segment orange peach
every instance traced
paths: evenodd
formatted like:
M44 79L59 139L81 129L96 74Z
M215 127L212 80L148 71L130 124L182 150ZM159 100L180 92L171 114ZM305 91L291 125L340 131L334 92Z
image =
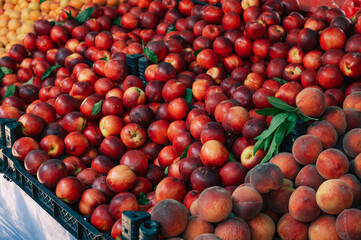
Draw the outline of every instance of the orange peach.
M206 221L200 217L198 216L189 216L188 219L188 223L186 228L182 235L183 238L192 240L201 235L205 233L212 233L214 232L214 228L212 224Z
M322 119L327 121L328 122L332 125L333 125L337 132L339 136L345 133L347 126L346 114L345 113L342 108L341 108L337 106L328 106L325 111L322 117Z
M215 187L210 187L202 191L202 192L199 196L197 205L199 214L202 218L209 222L220 222L228 217L232 210L232 201L231 197L227 191L220 187L214 186Z
M358 110L361 111L361 91L357 91L353 92L346 97L343 103L343 109L349 108L353 108Z
M354 160L352 160L350 165L354 166L353 167L353 170L358 178L361 178L361 153L359 154L358 154Z
M313 135L319 138L321 141L324 149L334 147L336 144L338 139L338 135L336 129L328 122L324 120L320 120L322 121L316 121L311 124L308 128L307 130L307 134Z
M217 225L215 229L214 233L222 239L225 240L251 240L251 231L246 221L241 218L235 217L231 217L226 219Z
M357 156L357 155L361 153L361 128L355 128L346 133L343 139L343 148L346 154L351 157L353 158Z
M279 189L275 191L268 193L266 198L267 206L273 211L277 213L282 214L286 213L290 210L288 209L290 196L291 196L294 190L294 188L286 186L284 186Z
M257 190L262 194L270 191L279 189L282 185L283 181L283 174L280 168L276 165L272 163L264 163L256 166L249 171L250 173L249 177L250 179L250 184Z
M188 214L188 209L181 203L175 200L171 199L166 199L156 204L153 208L151 212L151 220L159 223L160 227L159 227L161 235L167 238L178 236L180 234L185 230L187 226Z
M341 212L338 216L336 220L336 228L338 235L342 238L340 239L355 240L361 239L361 229L360 225L361 221L361 209L352 208L351 209L347 209Z
M353 206L354 206L358 203L361 198L361 184L359 180L355 175L351 174L346 174L340 177L339 178L339 179L344 181L345 182L351 187L353 194Z
M329 148L320 153L318 157L316 162L316 166L317 170L322 177L326 179L338 178L348 172L349 166L349 162L347 156L341 151L337 149L333 148Z
M292 217L290 213L285 213L280 219L277 224L277 232L279 236L282 240L307 240L308 238L308 225L309 224L298 221Z
M353 108L347 108L343 110L346 116L347 123L347 127L346 132L354 128L361 128L361 111L357 110Z
M319 187L325 180L318 172L315 164L311 164L304 166L299 172L296 177L295 181L295 185L298 186L302 186L302 185L310 187L317 191L317 190Z
M275 224L273 220L267 215L263 213L261 213L251 220L247 222L250 228L251 232L252 240L260 240L258 239L267 240L272 240L275 232Z
M323 150L323 146L321 140L317 137L313 135L302 135L295 140L292 147L292 153L296 161L300 164L305 165L313 163L315 163L318 156L322 151Z
M329 215L322 215L312 222L309 227L308 234L310 240L341 240L336 230L336 217Z
M296 105L302 113L310 117L312 117L316 118L321 116L324 112L326 108L326 103L325 96L323 92L315 88L306 88L299 92L296 98Z
M319 215L321 211L316 202L316 191L313 189L309 187L305 186L300 186L294 191L290 197L289 202L289 211L292 216L293 217L297 220L303 222L310 222L316 219Z
M353 200L353 193L351 187L345 182L341 180L337 179L331 179L327 180L321 184L316 193L316 197L317 205L326 213L334 215L339 213L345 209L351 207Z
M258 214L261 212L263 205L263 200L261 194L254 188L250 186L244 185L240 185L233 191L232 196L233 208L232 212L233 212L235 216L240 217L246 220L248 220L252 219Z
M294 157L291 153L283 152L281 153L279 153L274 157L270 160L270 162L276 164L281 170L285 179L287 179L294 180L297 174L300 169L300 167L296 161Z

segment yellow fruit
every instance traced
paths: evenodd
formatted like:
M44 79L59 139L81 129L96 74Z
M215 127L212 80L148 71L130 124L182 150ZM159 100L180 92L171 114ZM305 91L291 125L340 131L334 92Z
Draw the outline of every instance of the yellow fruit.
M41 14L40 11L34 11L30 12L30 19L34 21L35 21L39 18Z
M29 3L28 7L33 10L39 10L40 8L39 3L34 1L33 1ZM47 2L49 1L46 1L43 3Z
M11 19L8 23L8 29L11 30L16 31L16 29L21 27L21 24L19 20L15 19Z

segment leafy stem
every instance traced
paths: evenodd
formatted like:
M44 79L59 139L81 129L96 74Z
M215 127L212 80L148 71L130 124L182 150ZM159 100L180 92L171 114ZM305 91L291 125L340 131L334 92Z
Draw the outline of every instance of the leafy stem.
M275 107L271 108L267 108L256 110L256 114L257 113L264 116L272 116L272 119L268 128L255 138L257 141L254 146L254 154L261 149L267 150L267 154L265 156L262 160L262 163L269 161L272 157L276 155L281 144L285 137L291 133L294 129L297 123L300 119L305 122L312 120L313 121L317 121L318 119L310 117L304 114L297 108L289 105L283 101L275 97L268 97L268 102Z

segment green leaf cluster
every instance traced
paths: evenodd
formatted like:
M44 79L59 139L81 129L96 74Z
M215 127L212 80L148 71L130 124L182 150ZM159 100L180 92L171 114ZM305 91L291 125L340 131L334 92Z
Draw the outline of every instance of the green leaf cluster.
M139 195L139 197L137 201L138 204L141 205L146 205L148 204L150 200L145 198L147 197L146 196L142 191Z
M317 120L317 119L309 117L300 112L298 108L289 105L283 101L275 97L268 97L268 102L275 107L271 108L267 108L256 110L256 114L257 113L264 116L273 116L269 128L264 131L258 136L254 139L258 141L254 146L254 154L261 149L267 150L267 154L265 156L262 160L262 163L269 161L270 159L278 153L280 145L284 138L289 134L290 134L295 127L298 120L300 119L305 122L312 120Z
M92 14L94 10L94 7L89 7L91 8L87 8L81 12L81 13L77 15L75 19L80 23L84 23L85 21L89 19Z
M52 72L54 70L61 67L61 65L55 65L50 67L44 72L44 73L41 79L42 80L43 80L49 76Z
M158 58L156 54L150 49L145 46L143 41L142 40L143 51L146 57L155 64L158 64Z
M96 115L101 111L103 102L105 101L103 99L94 104L93 109L92 107L91 115L94 116Z

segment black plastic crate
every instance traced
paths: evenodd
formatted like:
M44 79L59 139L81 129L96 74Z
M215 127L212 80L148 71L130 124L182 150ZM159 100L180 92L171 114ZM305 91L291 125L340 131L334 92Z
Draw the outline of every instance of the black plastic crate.
M14 122L17 120L15 119L10 119L0 118L0 148L4 148L6 145L6 136L5 125L9 123Z
M202 5L213 5L219 7L223 6L219 3L215 4L210 4L207 2L200 1L194 0L191 1L195 3L195 4Z
M113 240L109 234L100 232L94 227L83 217L78 214L78 213L65 203L58 199L54 193L41 184L25 170L19 161L13 157L10 148L5 148L0 151L0 171L8 181L12 181L17 185L37 203L52 217L76 238L82 240Z
M148 66L149 66L149 60L145 57L141 57L140 59L139 57L138 64L138 75L142 81L145 86L146 86L147 83L145 77L145 71Z
M140 54L129 54L127 55L126 56L126 64L128 67L129 74L137 76L139 76L139 72L138 61L144 55Z

